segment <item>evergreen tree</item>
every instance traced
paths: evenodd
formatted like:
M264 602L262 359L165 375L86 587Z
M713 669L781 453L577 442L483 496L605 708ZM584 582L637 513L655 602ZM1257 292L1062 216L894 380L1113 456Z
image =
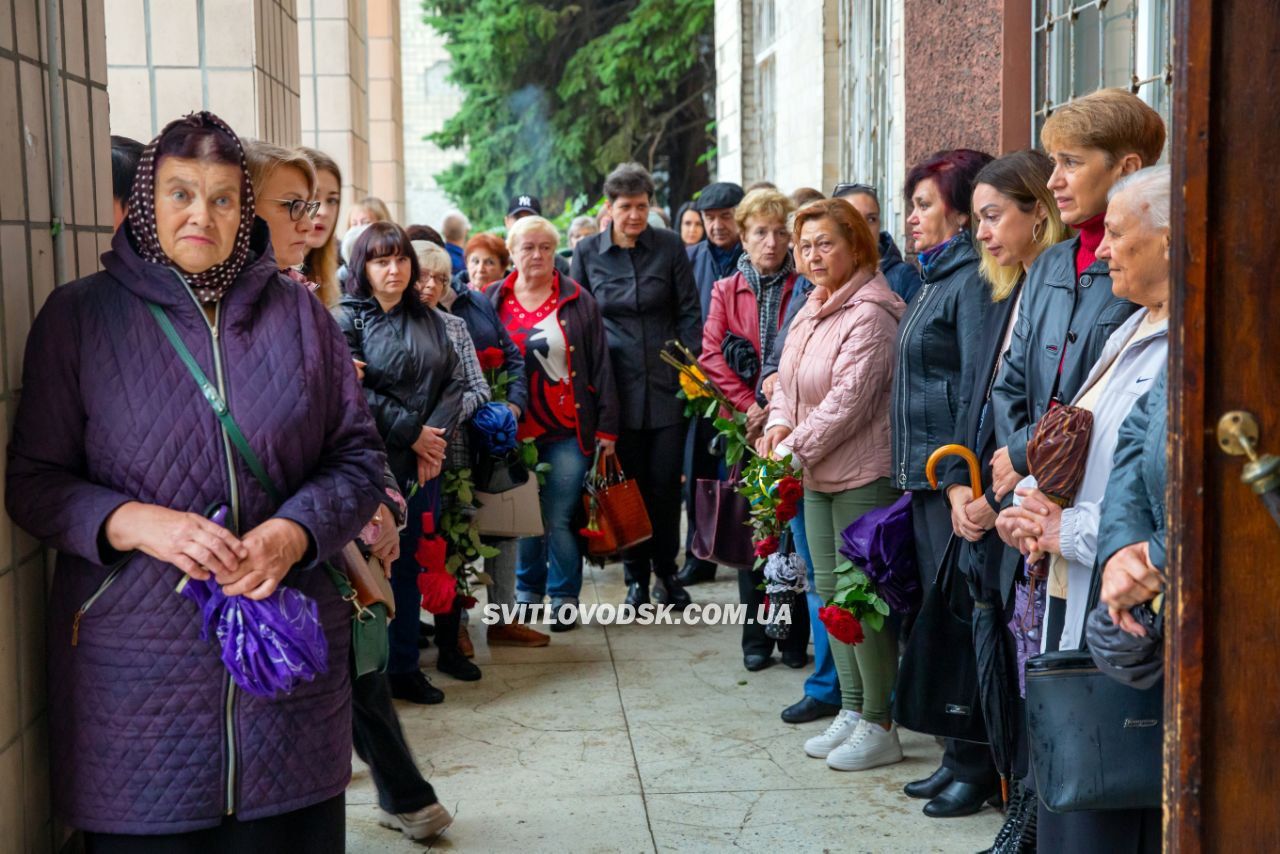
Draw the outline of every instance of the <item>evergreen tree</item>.
M445 148L466 147L469 156L436 177L453 201L481 221L499 220L511 195L522 192L540 195L547 215L557 215L567 202L597 197L604 175L621 161L636 160L654 172L661 202L680 204L706 183L714 103L713 0L424 0L425 21L446 37L453 64L450 79L464 91L463 107L430 139Z

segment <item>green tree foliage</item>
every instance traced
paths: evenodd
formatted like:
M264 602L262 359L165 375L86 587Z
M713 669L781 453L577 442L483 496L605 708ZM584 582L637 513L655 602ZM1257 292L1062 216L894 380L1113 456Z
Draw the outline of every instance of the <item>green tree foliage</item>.
M712 0L423 0L425 20L446 38L452 59L451 81L465 93L462 108L431 140L446 148L466 147L469 157L436 177L454 202L483 222L499 220L511 195L522 192L539 195L549 216L599 195L602 177L619 162L637 159L658 178L660 200L680 203L707 181L706 165L698 160L713 143L709 129L713 107Z

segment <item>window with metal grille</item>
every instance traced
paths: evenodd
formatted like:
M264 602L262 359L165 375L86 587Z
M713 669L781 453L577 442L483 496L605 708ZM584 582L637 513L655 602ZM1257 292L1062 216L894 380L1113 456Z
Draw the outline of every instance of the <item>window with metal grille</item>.
M894 126L894 84L891 61L893 32L890 0L862 0L856 3L837 3L838 44L840 67L840 124L839 181L865 183L876 187L880 196L882 224L890 230L897 219L897 196L895 185L901 173L901 164L896 162L893 136Z
M776 67L775 56L776 24L774 0L754 0L752 7L753 15L753 43L755 106L758 140L758 176L766 180L773 180L777 173L776 146Z
M1171 17L1174 0L1035 0L1033 19L1033 65L1035 76L1032 111L1033 139L1037 141L1045 118L1058 106L1103 87L1120 87L1136 93L1169 122L1171 109L1172 60Z

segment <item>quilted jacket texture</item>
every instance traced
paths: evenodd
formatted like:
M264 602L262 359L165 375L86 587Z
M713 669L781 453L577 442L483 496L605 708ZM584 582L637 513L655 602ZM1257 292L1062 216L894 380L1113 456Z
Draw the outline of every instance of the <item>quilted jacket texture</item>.
M217 345L229 408L287 500L277 508L237 457L234 474L241 532L275 515L296 521L308 531L313 549L283 580L316 599L329 642L329 671L287 696L264 700L233 689L214 642L201 641L195 606L174 589L184 575L174 566L135 552L112 575L110 550L100 533L109 514L130 499L198 513L232 498L228 458L218 419L144 305L145 299L161 304L209 378L216 382L215 342L202 312L174 270L139 259L121 230L104 259L105 271L54 290L36 319L26 347L23 390L9 449L6 506L17 524L59 552L48 607L50 742L56 811L72 827L107 833L146 834L179 833L217 825L229 812L247 821L314 805L344 791L350 774L349 610L316 560L337 553L373 514L381 493L384 453L341 334L317 298L278 272L261 221L252 240L256 253L220 304Z

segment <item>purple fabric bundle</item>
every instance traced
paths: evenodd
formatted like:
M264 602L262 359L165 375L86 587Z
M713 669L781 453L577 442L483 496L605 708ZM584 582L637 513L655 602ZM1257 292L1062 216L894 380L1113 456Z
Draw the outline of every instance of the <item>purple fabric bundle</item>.
M327 672L328 643L324 635L315 601L295 588L279 586L266 600L252 600L242 596L226 597L216 579L201 581L189 577L181 588L181 594L196 604L202 616L201 639L208 641L214 633L222 646L221 659L237 686L256 696L271 697L279 693L291 693L300 683L313 681L318 674ZM224 525L227 509L222 506L211 520Z
M1022 697L1026 696L1025 666L1028 659L1041 653L1042 626L1046 605L1045 592L1047 585L1043 583L1037 583L1034 600L1031 595L1030 586L1020 580L1015 586L1015 598L1012 618L1007 625L1015 640L1017 674L1019 682L1019 692Z
M857 519L843 531L840 553L862 569L875 586L877 594L897 613L904 614L919 608L921 592L915 549L911 507L911 493L907 492L891 505L871 510Z

